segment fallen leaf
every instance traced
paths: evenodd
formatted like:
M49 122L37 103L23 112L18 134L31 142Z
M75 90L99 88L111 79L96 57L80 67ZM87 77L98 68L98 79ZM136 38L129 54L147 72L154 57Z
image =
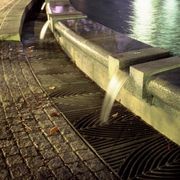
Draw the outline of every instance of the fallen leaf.
M54 90L55 88L55 86L51 86L50 85L49 90Z
M49 115L52 117L58 117L59 115L59 113L57 112L53 112Z
M51 127L49 134L52 135L58 132L59 130L60 129L56 126L52 128Z
M118 112L114 114L113 113L112 118L116 118L118 116Z

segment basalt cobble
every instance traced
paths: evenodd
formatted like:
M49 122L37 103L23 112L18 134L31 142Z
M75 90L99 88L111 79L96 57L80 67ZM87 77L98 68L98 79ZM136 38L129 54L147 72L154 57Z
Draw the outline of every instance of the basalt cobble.
M1 127L0 138L0 167L2 167L0 171L0 178L6 179L10 179L14 178L19 179L101 179L103 176L103 172L105 166L76 133L69 123L64 117L62 113L58 111L44 91L34 75L29 63L34 58L25 54L23 47L20 43L8 42L0 42L0 47L2 47L0 51L0 80L1 84L0 89L0 122L4 125ZM108 169L104 175L109 174Z

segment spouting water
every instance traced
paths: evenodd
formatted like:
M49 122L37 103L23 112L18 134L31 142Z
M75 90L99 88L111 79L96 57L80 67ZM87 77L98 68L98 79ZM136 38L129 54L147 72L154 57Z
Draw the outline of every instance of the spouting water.
M109 116L114 102L121 89L127 80L128 78L128 76L125 72L121 73L118 71L116 72L115 72L110 81L107 88L105 97L103 103L102 109L101 111L100 120L101 124L104 124L108 122Z
M45 1L42 5L41 10L45 10L44 9L46 5L46 2Z
M50 22L49 21L48 19L43 26L40 33L40 40L43 40L45 36Z

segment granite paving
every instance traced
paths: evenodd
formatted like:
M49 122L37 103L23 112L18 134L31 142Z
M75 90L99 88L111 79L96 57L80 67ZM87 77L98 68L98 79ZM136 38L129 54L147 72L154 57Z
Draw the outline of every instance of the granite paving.
M21 42L7 41L1 40L0 43L0 124L0 179L55 179L60 179L64 180L69 179L117 179L112 173L90 149L87 145L81 138L61 112L56 108L39 83L29 63L30 53L28 53ZM8 1L1 0L0 5L0 26L6 19L6 15L10 13L10 9L15 2L15 0ZM29 46L29 52L33 51ZM49 52L41 52L45 54Z

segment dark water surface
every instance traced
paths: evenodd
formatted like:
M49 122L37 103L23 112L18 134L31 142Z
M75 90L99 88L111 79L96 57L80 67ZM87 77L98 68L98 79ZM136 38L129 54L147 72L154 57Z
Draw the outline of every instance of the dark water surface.
M127 34L131 37L156 47L162 47L168 49L176 55L180 55L180 0L71 0L72 4L78 9L82 11L86 14L92 19L101 23L117 31L122 33Z

